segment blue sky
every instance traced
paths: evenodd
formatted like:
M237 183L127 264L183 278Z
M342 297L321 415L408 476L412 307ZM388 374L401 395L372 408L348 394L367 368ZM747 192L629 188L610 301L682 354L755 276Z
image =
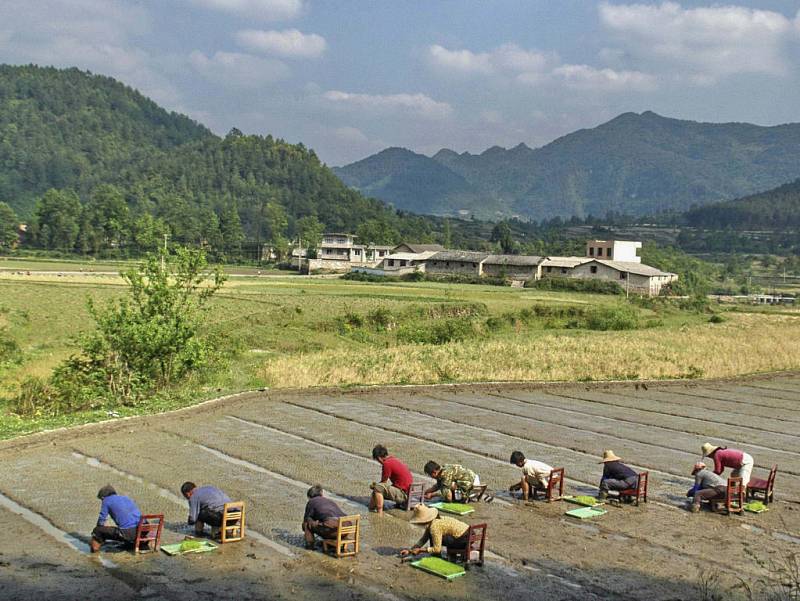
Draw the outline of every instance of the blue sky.
M745 121L768 125L800 120L800 19L797 1L775 0L737 3L561 0L437 0L392 2L385 0L3 0L0 4L0 61L14 64L29 63L80 67L119 78L168 108L188 114L222 134L235 126L247 133L271 134L314 148L325 162L338 166L391 146L402 146L431 155L441 147L479 152L493 145L541 145L578 128L596 126L622 112L652 110L667 116L705 121Z

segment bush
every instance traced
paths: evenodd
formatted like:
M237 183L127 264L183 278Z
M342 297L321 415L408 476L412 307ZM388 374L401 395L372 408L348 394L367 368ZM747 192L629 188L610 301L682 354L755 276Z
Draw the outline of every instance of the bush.
M586 315L586 327L591 330L599 330L604 331L608 330L615 331L637 329L639 326L639 319L638 312L632 307L628 305L620 305L612 307L598 307L589 310Z
M440 345L445 343L464 340L475 335L475 331L471 319L465 318L451 318L436 321L431 324L416 324L403 326L398 330L397 337L399 342L407 343Z
M625 294L625 290L615 281L595 279L591 279L560 277L549 277L538 280L528 280L525 284L525 288L533 288L543 290L552 290L582 292L600 294L607 294L620 295Z
M21 351L17 343L5 329L0 329L0 367L10 364L19 362L21 359Z
M718 314L712 314L709 318L709 323L715 324L719 324L725 322L726 320L722 315Z

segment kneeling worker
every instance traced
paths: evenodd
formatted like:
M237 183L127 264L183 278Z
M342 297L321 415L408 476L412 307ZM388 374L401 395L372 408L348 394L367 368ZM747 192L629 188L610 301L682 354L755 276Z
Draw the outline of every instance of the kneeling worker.
M97 498L101 500L101 509L98 517L97 526L93 529L90 544L90 549L92 553L98 552L105 541L117 541L132 545L135 541L137 528L141 518L141 513L135 502L127 496L118 495L112 485L106 485L99 490ZM108 516L115 522L116 526L105 526Z
M186 481L181 487L181 493L189 502L189 509L188 524L195 526L195 533L199 536L203 535L205 523L212 527L211 536L216 537L222 525L222 517L225 504L232 501L222 490L212 486L197 487L193 482Z
M509 491L513 492L517 490L522 490L522 499L527 501L530 496L534 496L536 490L546 491L549 482L549 478L553 468L543 462L531 459L526 459L524 455L521 451L514 451L511 456L510 463L522 469L522 478L520 482L516 483L509 487Z
M457 501L466 502L474 486L480 486L479 476L471 470L457 464L446 464L442 466L433 461L428 461L424 468L425 473L437 481L434 485L425 491L425 498L429 499L439 493L446 502Z
M372 456L382 467L380 482L372 485L372 493L368 509L376 511L379 515L383 515L384 500L388 499L398 505L405 505L408 500L409 489L413 481L413 477L408 467L396 457L389 455L388 451L384 445L377 445L373 448Z
M725 497L727 490L727 483L723 478L709 470L704 462L697 462L693 468L692 474L695 478L695 483L693 489L693 501L691 507L691 512L699 512L701 507L701 502Z
M315 545L315 534L325 539L333 539L337 537L338 523L338 518L347 515L334 501L323 496L323 488L317 484L308 489L307 493L308 501L306 505L302 525L306 549L313 549Z
M607 499L609 490L618 491L634 488L636 488L638 483L638 475L633 469L622 463L621 459L611 450L606 450L603 454L603 472L599 488L599 493L598 498L602 500Z
M413 511L414 515L410 523L425 526L425 531L421 539L411 549L402 549L399 554L404 557L410 554L417 555L424 553L440 556L443 546L449 549L465 549L468 543L468 535L469 525L450 517L440 517L437 509L423 505L417 505Z

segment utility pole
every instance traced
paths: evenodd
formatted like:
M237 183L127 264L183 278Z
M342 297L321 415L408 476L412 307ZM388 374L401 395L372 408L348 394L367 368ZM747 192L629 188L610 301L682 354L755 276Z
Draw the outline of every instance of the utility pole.
M164 247L163 251L161 258L161 267L162 273L165 269L165 258L167 251L167 243L169 235L168 233L164 233L163 235L164 241Z

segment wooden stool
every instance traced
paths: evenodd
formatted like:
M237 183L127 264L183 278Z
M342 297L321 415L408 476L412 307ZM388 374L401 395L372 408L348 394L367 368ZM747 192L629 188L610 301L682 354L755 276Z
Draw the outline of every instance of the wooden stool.
M767 480L756 478L751 478L746 488L746 499L756 499L762 495L764 504L768 504L774 500L774 484L778 467L777 465L773 465Z
M729 515L733 513L741 514L743 509L745 493L741 477L730 477L727 482L727 486L725 498L721 499L714 499L710 500L712 510L720 512L724 510Z
M151 552L159 550L164 521L164 514L149 514L147 515L142 515L137 526L134 545L134 554L145 552L140 549L141 544L148 543L149 547L147 551Z
M329 548L333 548L337 558L356 555L360 549L360 515L351 515L338 518L337 532L335 539L323 539L323 551L327 553ZM348 546L353 548L348 550Z
M223 510L220 533L220 540L221 544L238 541L242 540L245 536L245 503L243 501L226 503Z
M488 486L486 485L473 486L473 487L467 496L461 501L464 503L477 502L481 500L486 492Z
M406 511L410 511L416 506L424 503L424 493L425 487L424 483L413 482L409 488L406 505Z
M649 472L645 471L638 474L637 479L637 486L634 488L626 489L618 491L620 501L624 497L630 497L635 498L635 505L638 506L641 499L646 504L647 500Z
M548 484L546 489L539 489L533 488L531 497L536 500L537 491L544 491L546 502L559 501L563 496L565 472L564 468L554 468L550 473Z
M471 564L482 566L484 561L484 554L486 541L487 523L474 524L469 527L468 534L468 539L466 547L462 549L447 549L448 560L455 562L461 562L465 564L465 567Z

